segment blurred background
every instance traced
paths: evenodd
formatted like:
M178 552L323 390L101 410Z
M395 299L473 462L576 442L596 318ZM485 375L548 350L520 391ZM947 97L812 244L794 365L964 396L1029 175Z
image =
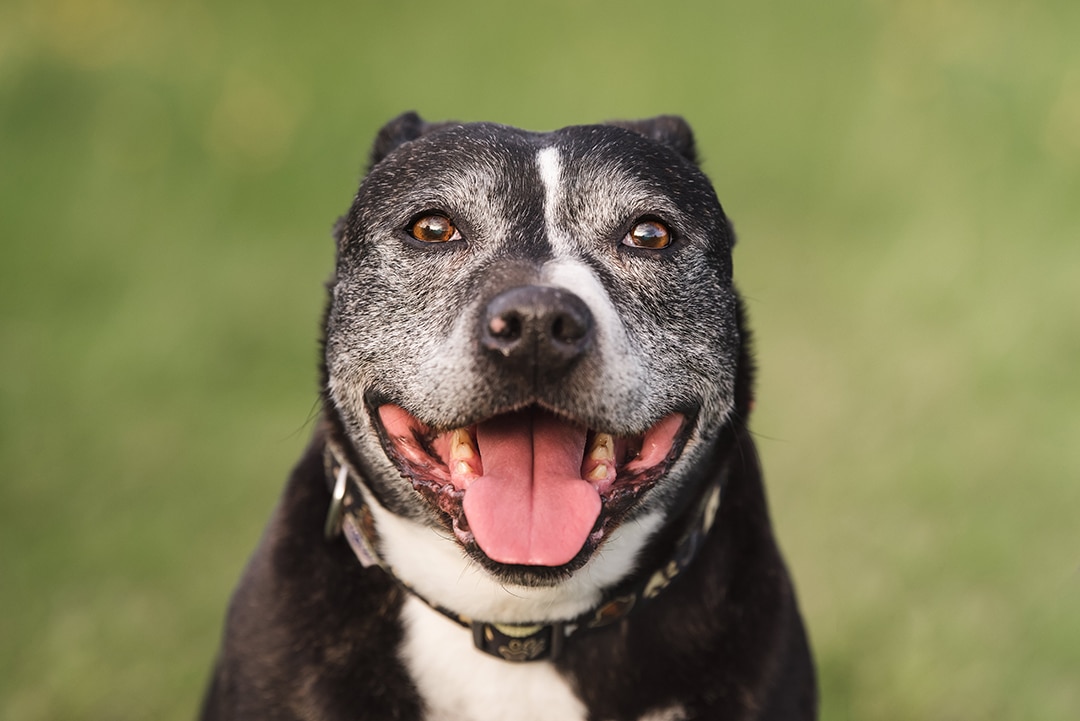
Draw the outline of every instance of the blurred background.
M824 720L1076 720L1080 715L1080 20L1076 1L955 0L780 2L303 3L218 1L6 0L0 3L0 719L192 719L217 646L225 605L317 413L316 361L323 283L333 263L331 224L350 204L374 132L391 117L414 108L430 119L492 120L539 130L606 119L682 113L695 127L704 164L739 232L735 274L749 304L761 369L755 418L776 528L796 580L819 664Z

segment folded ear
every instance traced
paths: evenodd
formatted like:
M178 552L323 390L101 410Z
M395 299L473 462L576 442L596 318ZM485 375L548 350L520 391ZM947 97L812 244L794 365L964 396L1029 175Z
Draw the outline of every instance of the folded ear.
M436 129L455 124L451 122L427 123L413 110L400 115L389 122L381 129L377 135L371 151L368 170L382 160L394 150L405 143L416 139Z
M669 147L694 164L698 164L698 160L693 133L688 123L680 116L665 115L647 119L630 121L616 120L606 124L628 130L665 145Z

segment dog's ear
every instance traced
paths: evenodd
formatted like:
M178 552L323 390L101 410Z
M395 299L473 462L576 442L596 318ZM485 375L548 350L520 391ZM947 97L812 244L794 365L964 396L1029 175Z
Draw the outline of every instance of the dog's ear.
M618 120L608 122L607 124L634 132L647 138L665 145L674 150L686 159L695 164L699 164L693 132L686 120L679 116L664 115L648 119L629 121Z
M456 124L452 122L427 123L413 110L400 115L389 122L380 130L374 142L370 156L368 171L397 148L405 143L416 139L434 130Z
M369 168L374 166L395 149L406 142L414 140L422 135L424 130L424 122L416 112L410 111L400 115L383 126L377 135L372 148L369 161Z

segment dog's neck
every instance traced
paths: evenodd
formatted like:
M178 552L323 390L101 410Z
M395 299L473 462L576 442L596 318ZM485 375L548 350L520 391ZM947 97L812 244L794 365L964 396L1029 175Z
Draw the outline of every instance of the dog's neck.
M667 560L650 573L633 577L611 589L596 607L576 617L555 623L496 623L473 619L442 606L425 597L400 578L378 553L378 533L373 516L361 493L363 481L334 441L327 438L324 456L325 473L333 495L323 531L329 541L342 534L363 566L379 566L405 590L448 618L471 630L476 649L514 663L557 658L565 640L578 632L611 624L653 600L692 563L717 516L725 471L718 474L713 482L703 490Z

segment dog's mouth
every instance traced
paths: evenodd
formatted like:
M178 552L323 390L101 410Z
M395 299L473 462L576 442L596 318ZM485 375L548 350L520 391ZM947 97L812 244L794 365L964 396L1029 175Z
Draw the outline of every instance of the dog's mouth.
M664 417L640 435L625 437L591 429L536 406L501 414L466 427L440 432L432 429L400 406L389 404L377 408L388 453L421 496L446 516L459 542L470 552L478 551L499 565L560 567L587 559L639 498L665 474L685 443L686 414L676 412Z

